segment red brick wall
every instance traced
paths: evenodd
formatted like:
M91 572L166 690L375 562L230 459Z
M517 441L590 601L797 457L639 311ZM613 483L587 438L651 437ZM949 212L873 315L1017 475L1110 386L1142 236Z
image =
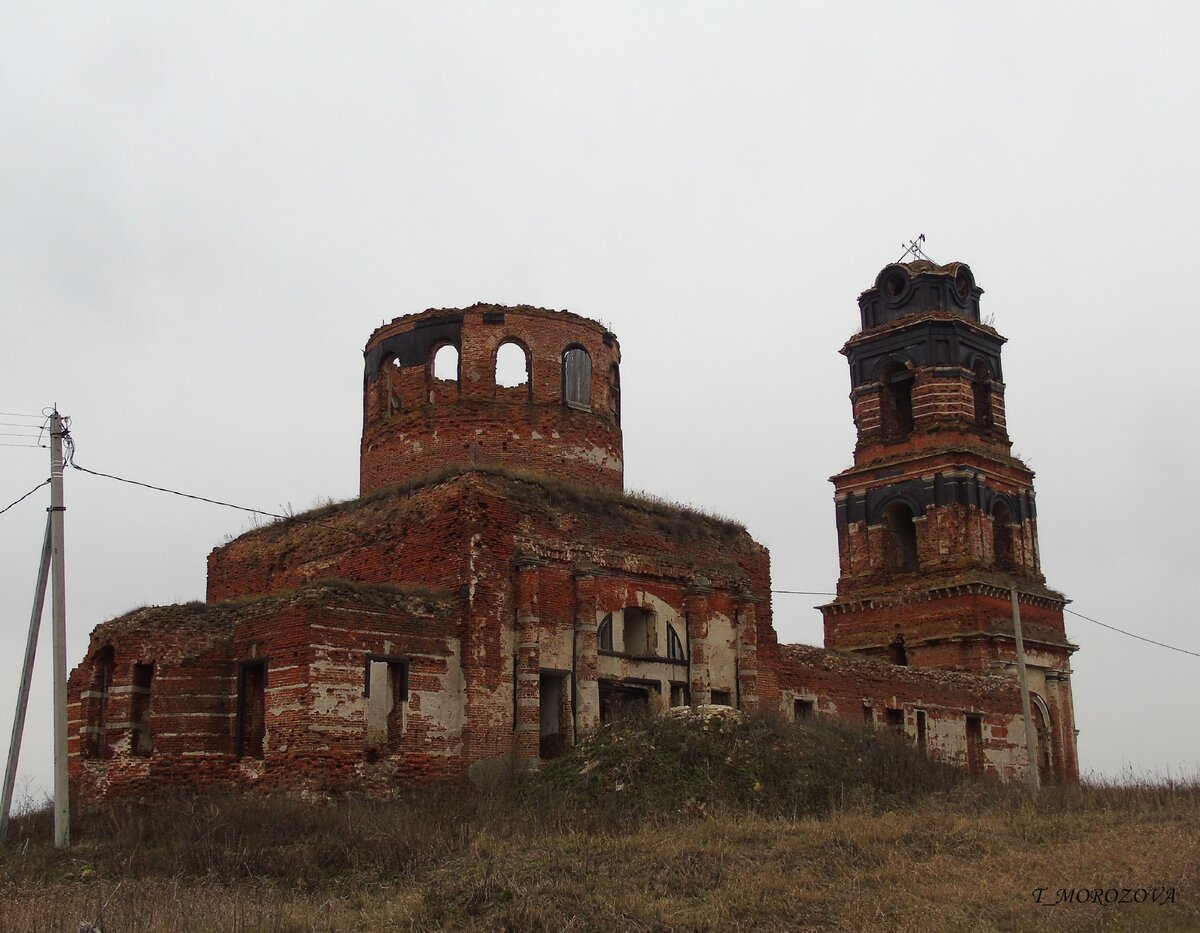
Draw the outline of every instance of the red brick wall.
M448 729L437 705L455 694L458 681L458 605L367 588L323 586L235 604L158 607L138 611L96 627L86 657L69 679L70 771L74 792L86 806L105 798L172 789L307 787L324 791L356 787L385 791L399 787L395 782L449 777L462 773L460 729L451 715ZM395 747L369 759L364 742L364 669L367 653L409 657L409 700L405 733ZM262 759L236 755L239 662L266 659L265 734ZM132 754L129 723L131 673L135 663L155 664L149 699L153 752L145 758ZM115 652L100 755L92 738L100 698L94 695L95 657L109 645Z
M392 490L351 503L268 525L213 550L208 557L208 600L212 602L299 588L318 580L341 579L370 584L386 583L454 592L467 577L469 530L460 498L460 482L454 477L412 491Z
M932 651L934 646L923 648L923 643L947 639L957 635L989 635L1012 632L1011 600L1007 590L975 582L921 592L831 603L823 607L826 647L850 650L885 648L898 635L905 636L910 663L919 666L945 666L920 659L923 651ZM1021 613L1025 638L1029 642L1043 641L1049 644L1066 645L1062 611L1057 605L1037 597L1022 598ZM972 664L974 669L983 669L987 664Z
M1021 775L1026 762L1020 695L1016 684L1007 678L901 667L857 655L800 645L783 645L771 652L781 687L781 712L789 716L795 699L815 699L816 714L854 725L864 724L864 706L870 710L875 729L886 729L887 710L901 710L904 734L914 743L917 738L917 710L925 712L927 752L934 759L966 766L966 716L979 715L983 729L984 772L1008 779Z

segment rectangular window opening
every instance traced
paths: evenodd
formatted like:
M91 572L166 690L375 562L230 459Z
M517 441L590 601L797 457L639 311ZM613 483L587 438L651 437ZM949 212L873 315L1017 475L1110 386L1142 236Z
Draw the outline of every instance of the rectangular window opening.
M112 646L108 645L98 651L94 657L89 722L89 734L88 750L93 758L104 759L111 757L111 747L108 740L108 706L112 688L115 669L114 652Z
M368 654L366 662L364 694L366 701L366 744L370 751L394 750L400 747L407 727L407 715L409 663L408 659L394 656Z
M654 616L652 612L636 607L628 607L623 610L623 651L628 654L640 657L656 655L656 646Z
M799 722L807 722L812 721L815 717L816 707L815 700L811 699L799 698L794 701L794 721Z
M601 725L605 725L625 720L646 717L650 712L650 692L646 687L629 685L605 681L600 681L599 686L600 716Z
M558 757L565 753L568 747L568 735L567 724L569 716L567 681L567 674L541 672L539 680L540 730L539 755L541 759L546 760Z
M890 708L885 711L885 718L887 726L891 729L901 734L904 734L905 722L904 713L902 709L896 709Z
M715 705L732 706L732 699L730 691L722 690L712 690L710 694L710 700L711 704Z
M672 707L680 707L689 705L688 687L685 683L672 682L670 686L670 703Z
M864 726L874 727L875 723L874 709L870 703L864 703L862 709Z
M927 733L926 712L918 709L915 713L916 720L917 740L917 746L922 752L926 751L927 745Z

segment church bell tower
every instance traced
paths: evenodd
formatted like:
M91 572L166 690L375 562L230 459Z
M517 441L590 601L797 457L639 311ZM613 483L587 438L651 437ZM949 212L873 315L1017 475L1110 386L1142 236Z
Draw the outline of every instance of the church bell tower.
M1077 775L1069 659L1075 648L1066 638L1062 612L1068 600L1045 585L1038 542L1033 472L1012 454L1005 412L1001 351L1005 339L979 316L982 291L966 263L939 264L919 258L886 266L858 299L862 329L841 348L850 363L852 411L857 431L853 465L834 477L840 568L836 599L823 607L826 647L873 655L898 664L1017 676L1010 587L1017 589L1038 731L1048 777Z

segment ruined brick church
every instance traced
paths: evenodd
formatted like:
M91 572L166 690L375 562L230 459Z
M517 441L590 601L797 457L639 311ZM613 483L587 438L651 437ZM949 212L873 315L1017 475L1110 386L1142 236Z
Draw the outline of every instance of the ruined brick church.
M141 609L99 625L69 683L70 777L83 802L159 789L243 787L386 792L426 780L463 778L502 761L533 768L607 722L636 712L715 703L796 718L832 717L902 733L930 756L1008 778L1028 767L1009 590L1017 584L1029 673L1037 765L1044 780L1072 780L1078 773L1063 595L1046 587L1040 564L1032 471L1011 455L1005 417L1000 334L980 320L980 290L967 266L919 260L885 267L859 300L862 329L845 344L857 441L853 465L833 478L841 573L836 598L824 606L825 648L779 644L773 625L769 553L737 523L624 493L619 343L602 324L567 312L487 305L406 315L378 329L366 343L360 497L255 529L210 552L207 602ZM524 380L497 380L497 359L508 353L524 359Z

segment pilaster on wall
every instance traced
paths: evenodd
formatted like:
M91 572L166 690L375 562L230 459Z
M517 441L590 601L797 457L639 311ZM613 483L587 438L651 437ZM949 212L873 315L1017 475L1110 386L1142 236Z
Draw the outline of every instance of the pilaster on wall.
M540 660L538 598L538 572L543 562L530 558L519 558L516 565L517 629L517 655L516 662L517 678L515 738L516 756L521 765L535 767L540 758Z
M735 597L737 648L737 697L739 708L752 708L758 705L758 665L756 604L763 600L746 591L741 591Z
M710 652L709 635L709 625L711 614L709 598L714 591L705 578L698 576L684 594L684 605L688 629L689 647L689 656L691 660L690 693L692 705L708 705L711 701L711 679L709 665Z
M595 578L590 572L582 571L575 574L575 599L576 607L574 628L576 651L575 659L574 706L577 731L575 740L597 729L600 723L598 672L597 610Z
M1078 780L1077 743L1069 674L1063 671L1046 671L1046 701L1050 708L1051 718L1053 765L1055 775L1065 780Z

